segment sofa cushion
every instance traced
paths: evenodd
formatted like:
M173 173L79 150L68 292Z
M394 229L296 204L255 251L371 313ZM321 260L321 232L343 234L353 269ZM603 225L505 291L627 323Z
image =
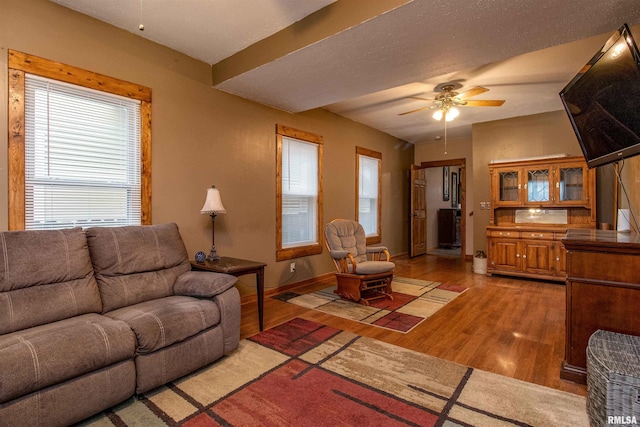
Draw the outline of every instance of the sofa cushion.
M108 366L124 360L133 358L135 350L135 337L126 323L114 320L102 315L92 313L47 324L0 336L0 402L5 402L12 399Z
M178 277L189 270L189 265L181 265L167 269L142 273L109 277L96 275L96 279L98 283L103 303L103 313L142 302L164 297L172 295L168 293L172 288L174 283Z
M108 312L125 306L172 295L174 282L179 275L190 270L190 265L187 253L176 223L146 226L100 227L87 229L86 234L92 262L103 303L103 312Z
M106 313L105 316L126 322L135 333L138 345L137 353L147 353L164 348L181 341L209 328L216 325L220 322L220 311L217 305L212 301L183 296L173 296L153 300L122 308Z
M85 235L81 229L12 231L0 233L0 335L91 312L100 312L102 308L99 291L94 277Z

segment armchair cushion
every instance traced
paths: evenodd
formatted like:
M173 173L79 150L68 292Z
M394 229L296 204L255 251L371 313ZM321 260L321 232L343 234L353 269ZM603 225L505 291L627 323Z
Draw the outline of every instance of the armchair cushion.
M382 261L364 261L356 264L356 269L355 273L364 275L375 274L393 271L396 265L392 262Z
M330 250L343 250L352 254L358 263L366 260L366 236L363 228L358 222L350 220L342 220L338 221L333 221L326 225L325 232L327 244Z
M229 289L237 282L237 278L231 275L220 273L201 271L191 271L185 273L178 277L174 286L174 294L194 297L209 298L213 297Z

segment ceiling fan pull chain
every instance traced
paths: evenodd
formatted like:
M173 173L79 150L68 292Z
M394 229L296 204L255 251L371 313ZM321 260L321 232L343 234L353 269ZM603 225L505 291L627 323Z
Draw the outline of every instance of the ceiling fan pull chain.
M144 31L144 25L142 22L142 0L140 0L140 7L139 20L140 24L139 25L139 29L140 31Z
M447 155L447 121L445 118L444 123L444 134L445 146L444 155Z

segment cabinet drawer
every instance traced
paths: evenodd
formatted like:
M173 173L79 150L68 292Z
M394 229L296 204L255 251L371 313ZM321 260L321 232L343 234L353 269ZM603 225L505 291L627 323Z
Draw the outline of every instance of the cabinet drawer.
M490 230L489 235L491 237L513 238L520 238L520 232L516 231L498 230Z
M524 231L523 230L520 234L522 239L532 239L549 240L553 240L554 238L554 233L552 232Z
M568 257L568 270L567 275L573 279L593 281L626 283L635 288L640 289L640 284L638 278L638 265L640 265L640 256L628 254L594 252L570 251Z

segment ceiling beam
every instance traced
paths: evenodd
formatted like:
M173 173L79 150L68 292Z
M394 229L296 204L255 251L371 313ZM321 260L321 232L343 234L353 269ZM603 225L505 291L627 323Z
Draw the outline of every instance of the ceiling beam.
M378 0L372 1L350 0L338 0L284 29L252 45L212 66L212 84L215 86L231 78L287 55L298 50L360 24L396 8L409 3L414 0Z

